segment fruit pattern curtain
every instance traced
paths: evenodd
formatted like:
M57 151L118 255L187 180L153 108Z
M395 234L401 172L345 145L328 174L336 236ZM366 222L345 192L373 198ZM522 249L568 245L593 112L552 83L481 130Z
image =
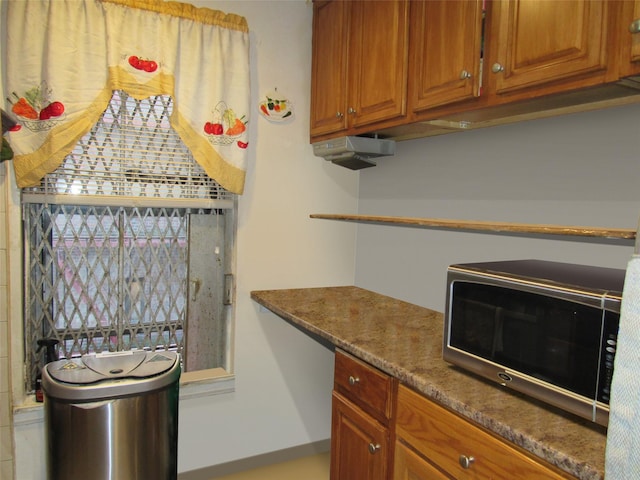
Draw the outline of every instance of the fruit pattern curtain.
M242 17L188 4L158 0L22 0L8 2L6 110L12 112L18 124L7 134L14 153L14 166L18 187L36 186L46 174L56 169L82 136L95 124L110 101L113 90L122 89L139 100L155 95L170 95L175 103L170 123L208 174L226 189L234 193L243 193L247 156L247 127L250 97L249 82L249 39L247 21Z

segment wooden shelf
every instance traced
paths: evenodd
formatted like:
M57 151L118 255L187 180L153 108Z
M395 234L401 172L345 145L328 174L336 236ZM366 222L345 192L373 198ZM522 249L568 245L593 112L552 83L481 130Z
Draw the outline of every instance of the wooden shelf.
M578 226L515 223L459 220L424 218L361 215L338 214L311 214L310 218L380 224L427 228L434 229L475 231L489 233L503 233L549 235L573 236L620 240L636 240L636 230L628 229L605 228Z

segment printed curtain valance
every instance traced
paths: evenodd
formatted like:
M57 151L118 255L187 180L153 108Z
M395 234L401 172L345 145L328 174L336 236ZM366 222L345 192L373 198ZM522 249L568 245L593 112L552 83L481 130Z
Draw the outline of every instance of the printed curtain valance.
M7 134L15 155L14 166L18 186L22 188L37 185L44 176L58 167L80 139L98 120L107 106L114 90L123 90L139 100L154 95L170 95L175 103L170 123L207 174L232 193L242 193L245 181L250 92L249 83L249 40L247 23L243 17L182 3L157 0L22 0L8 2L7 20L7 109L12 112L18 124Z

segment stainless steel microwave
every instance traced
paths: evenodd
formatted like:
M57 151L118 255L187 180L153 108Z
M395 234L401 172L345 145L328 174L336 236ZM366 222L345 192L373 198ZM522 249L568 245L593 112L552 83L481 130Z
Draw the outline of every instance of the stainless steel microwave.
M443 360L486 378L604 426L608 425L610 392L625 271L617 269L534 260L517 260L452 265L448 268L443 351Z

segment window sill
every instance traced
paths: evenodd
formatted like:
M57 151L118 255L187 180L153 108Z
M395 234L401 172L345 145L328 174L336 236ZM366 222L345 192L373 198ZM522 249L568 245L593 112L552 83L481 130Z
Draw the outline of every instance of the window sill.
M182 372L180 380L180 400L187 400L202 397L228 393L235 391L235 375L228 372L221 368L210 369L192 372ZM21 403L15 406L13 410L14 418L14 426L22 426L44 422L44 417L43 404L35 401L35 395L28 395Z
M183 400L205 396L235 392L235 375L228 372L221 368L215 368L191 372L183 372L180 381L180 400Z

